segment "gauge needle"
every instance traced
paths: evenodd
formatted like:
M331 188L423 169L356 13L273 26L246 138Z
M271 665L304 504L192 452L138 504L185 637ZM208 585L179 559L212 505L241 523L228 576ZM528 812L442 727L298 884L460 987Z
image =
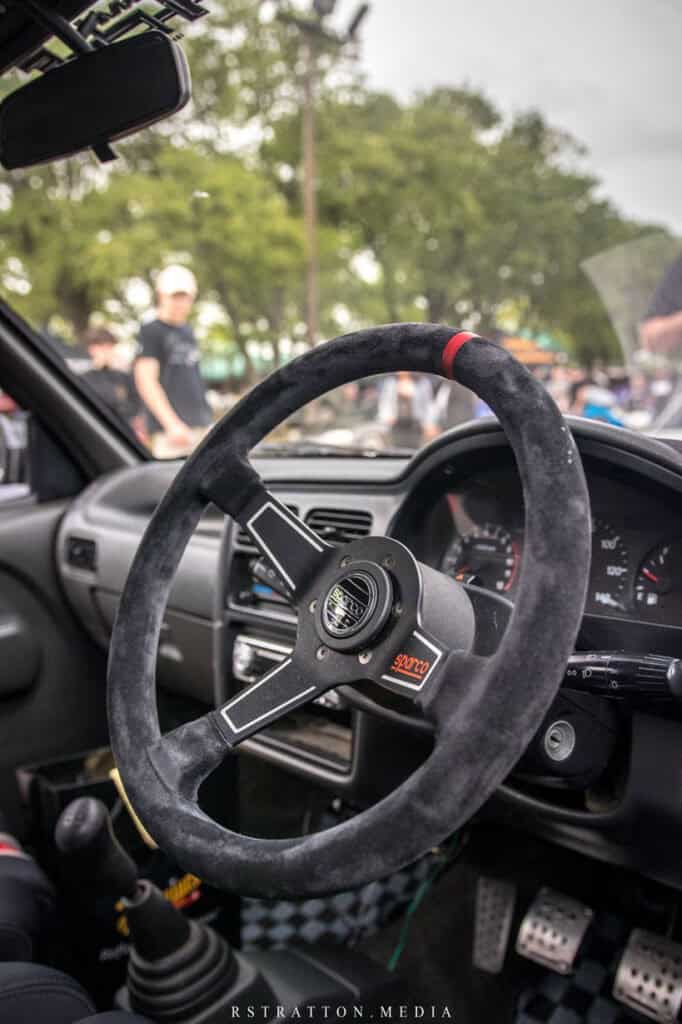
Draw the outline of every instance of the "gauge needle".
M659 583L661 579L648 569L642 569L642 574L651 581L655 583Z

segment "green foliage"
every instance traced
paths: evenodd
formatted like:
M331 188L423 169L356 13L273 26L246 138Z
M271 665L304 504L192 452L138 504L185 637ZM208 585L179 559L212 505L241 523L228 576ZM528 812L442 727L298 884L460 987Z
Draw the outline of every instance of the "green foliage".
M596 196L596 180L571 168L582 152L571 138L551 130L538 113L526 113L506 127L488 99L468 90L440 88L404 106L384 94L367 94L342 104L329 98L320 107L319 118L320 206L325 220L352 233L359 247L370 251L382 271L377 287L383 300L383 319L406 319L420 310L427 320L457 323L464 319L485 331L498 324L500 309L515 309L518 329L526 327L560 334L568 350L582 359L618 356L618 342L580 263L602 249L632 238L641 231ZM295 164L300 130L297 117L279 120L274 138L263 146L263 156L273 175ZM296 178L290 178L282 190L296 207L299 203Z
M327 333L366 322L417 318L475 325L484 332L501 323L553 333L581 361L619 356L619 344L597 294L581 265L601 251L638 238L644 228L625 219L598 194L599 183L580 169L583 152L573 139L553 129L533 110L507 123L489 98L465 87L439 88L406 102L364 88L339 52L318 53L318 141L322 318ZM151 278L164 263L178 259L192 266L215 316L206 334L209 351L239 351L250 368L254 341L273 343L275 362L289 351L280 340L300 337L303 303L304 246L300 190L300 42L297 30L284 20L263 21L260 6L249 0L219 0L210 19L193 26L185 42L193 73L194 100L186 112L121 146L122 160L104 169L88 156L5 178L0 185L0 277L11 302L32 321L44 325L57 315L76 338L96 312L128 324L140 314L131 299L131 280Z

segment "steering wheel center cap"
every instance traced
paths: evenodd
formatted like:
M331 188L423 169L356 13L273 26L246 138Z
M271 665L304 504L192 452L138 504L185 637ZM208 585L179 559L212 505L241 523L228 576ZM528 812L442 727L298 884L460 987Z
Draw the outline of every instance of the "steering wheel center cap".
M322 610L322 619L325 630L335 638L345 638L353 636L369 621L376 607L378 598L378 587L372 576L365 572L354 572L338 580L327 593Z
M316 617L319 636L327 646L337 650L354 650L367 646L384 627L390 614L393 600L393 586L387 571L372 562L358 561L347 566L332 579L318 605Z

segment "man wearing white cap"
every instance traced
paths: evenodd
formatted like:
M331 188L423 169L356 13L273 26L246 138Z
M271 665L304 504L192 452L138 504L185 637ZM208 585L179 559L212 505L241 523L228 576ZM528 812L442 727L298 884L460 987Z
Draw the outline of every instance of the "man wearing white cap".
M156 318L142 326L139 335L139 352L135 365L135 384L147 410L148 426L155 455L167 457L187 452L197 441L212 419L199 369L199 352L195 335L188 321L197 291L197 284L193 273L185 267L172 265L161 270L156 280L157 303Z

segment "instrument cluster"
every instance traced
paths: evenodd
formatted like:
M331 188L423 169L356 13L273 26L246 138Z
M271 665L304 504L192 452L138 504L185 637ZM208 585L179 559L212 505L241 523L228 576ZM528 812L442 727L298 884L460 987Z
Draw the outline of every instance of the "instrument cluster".
M591 614L637 620L682 628L682 527L678 512L662 499L625 482L587 472L592 506L592 562L585 611ZM518 478L512 470L492 470L461 483L444 494L436 517L445 539L436 567L460 580L471 582L514 600L524 556L523 502Z

